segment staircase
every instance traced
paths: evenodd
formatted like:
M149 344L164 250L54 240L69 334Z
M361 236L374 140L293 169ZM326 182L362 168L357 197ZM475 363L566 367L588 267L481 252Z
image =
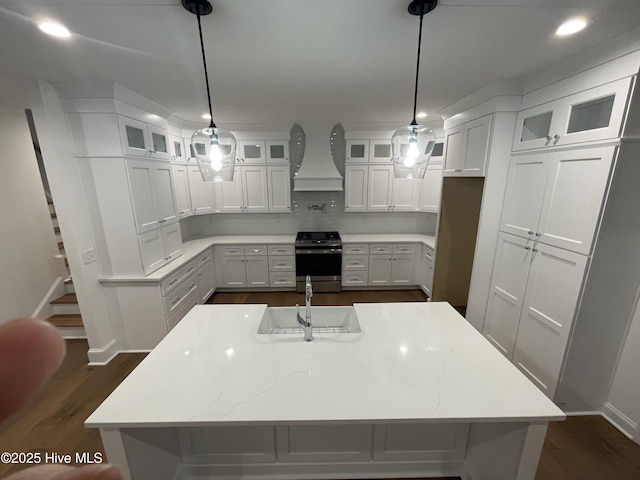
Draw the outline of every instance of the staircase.
M59 226L53 202L50 199L48 202L51 219L60 255L63 257L68 276L64 283L64 295L51 301L50 304L53 315L46 320L57 328L62 335L66 338L86 338L84 327L72 280Z

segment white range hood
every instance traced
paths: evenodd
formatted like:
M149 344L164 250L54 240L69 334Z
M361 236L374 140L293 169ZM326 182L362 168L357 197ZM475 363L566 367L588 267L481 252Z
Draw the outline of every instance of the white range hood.
M305 147L303 159L299 170L297 174L294 178L294 191L343 191L343 178L336 168L332 155L330 143L330 136L334 125L322 124L303 124L302 127L305 133Z

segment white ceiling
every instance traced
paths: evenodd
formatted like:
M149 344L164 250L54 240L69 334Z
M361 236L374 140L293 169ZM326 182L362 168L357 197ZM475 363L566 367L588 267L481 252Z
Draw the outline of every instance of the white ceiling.
M411 116L419 18L407 14L408 0L213 0L214 13L202 19L216 120L220 123L281 123L324 121L349 123L408 122ZM174 110L176 117L201 122L200 115L208 110L195 16L182 9L180 0L0 0L0 85L6 98L12 86L24 84L25 79L40 78L53 81L115 81ZM640 0L441 0L436 10L425 16L418 110L436 112L492 81L525 75L634 29L640 32ZM572 37L556 38L552 33L562 20L577 13L593 20L590 28ZM64 23L73 33L72 39L60 40L43 35L32 21L46 16Z

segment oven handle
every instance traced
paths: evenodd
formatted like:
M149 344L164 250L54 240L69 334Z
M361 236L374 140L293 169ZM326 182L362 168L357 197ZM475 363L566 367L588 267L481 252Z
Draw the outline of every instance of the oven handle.
M296 249L295 251L296 255L300 254L304 255L313 254L339 254L343 253L341 248L336 248L334 249Z

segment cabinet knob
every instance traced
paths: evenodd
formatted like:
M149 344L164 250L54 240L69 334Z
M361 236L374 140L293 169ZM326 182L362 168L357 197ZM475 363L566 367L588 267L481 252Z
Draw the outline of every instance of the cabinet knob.
M547 141L549 141L553 138L549 135L547 135L546 138Z
M538 232L534 235L537 237L540 237L542 234Z
M534 249L536 248L532 249L532 250L534 253L539 251L537 250L539 249Z
M557 142L560 138L560 135L556 134L555 136L554 134L554 138Z
M528 232L529 236L530 235L534 234L534 232L530 230Z
M525 248L524 246L525 250L529 250L532 248L527 246Z

